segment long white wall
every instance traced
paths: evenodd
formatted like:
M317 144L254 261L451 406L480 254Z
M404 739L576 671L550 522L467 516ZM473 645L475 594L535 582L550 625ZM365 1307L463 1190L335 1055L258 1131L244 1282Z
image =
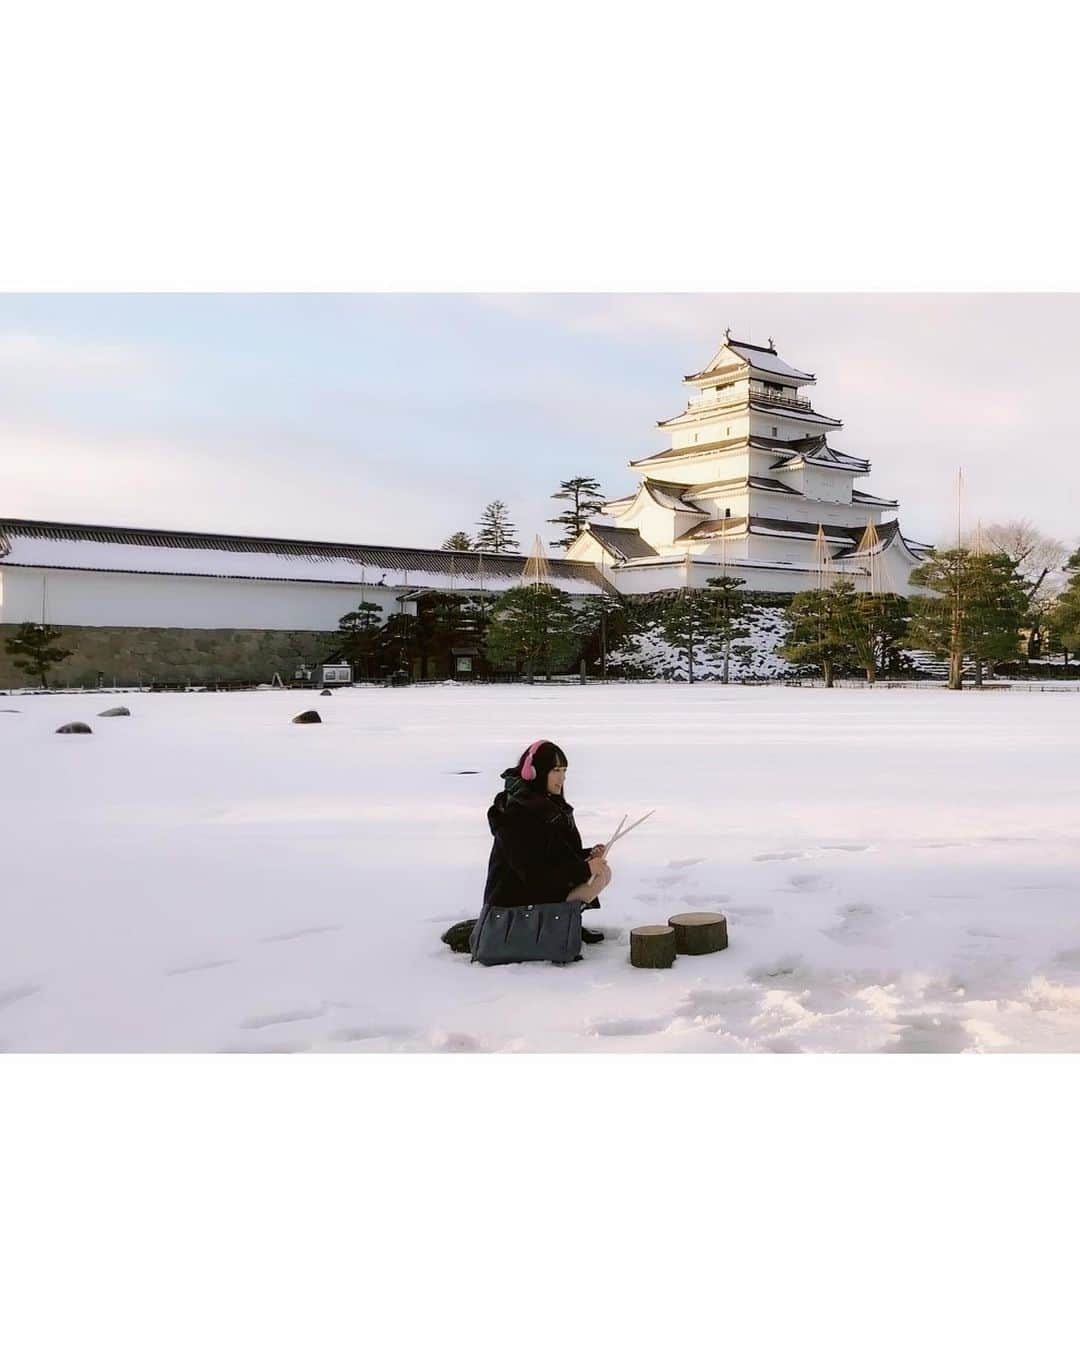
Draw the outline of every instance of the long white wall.
M239 579L121 574L8 567L0 566L0 624L34 621L60 625L115 627L165 627L187 629L334 630L340 618L363 601L378 603L385 614L399 611L395 591L373 585L361 586Z

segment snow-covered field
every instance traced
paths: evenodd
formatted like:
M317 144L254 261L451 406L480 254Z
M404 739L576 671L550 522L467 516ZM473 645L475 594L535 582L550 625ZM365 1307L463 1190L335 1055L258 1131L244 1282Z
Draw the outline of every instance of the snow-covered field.
M1055 1051L1080 1049L1079 695L659 685L345 689L323 698L304 692L0 697L0 815L3 821L0 1043L7 1051ZM477 912L489 845L484 814L503 768L540 735L560 741L570 757L568 789L586 843L604 840L623 813L658 810L613 856L614 881L590 923L609 934L576 965L481 968L439 943L443 928ZM727 913L731 946L719 955L680 959L670 971L639 971L628 964L629 928L701 908ZM87 719L94 736L56 736L52 730L70 718ZM322 726L293 726L290 716L312 706L325 716ZM132 708L131 719L95 717L117 701Z

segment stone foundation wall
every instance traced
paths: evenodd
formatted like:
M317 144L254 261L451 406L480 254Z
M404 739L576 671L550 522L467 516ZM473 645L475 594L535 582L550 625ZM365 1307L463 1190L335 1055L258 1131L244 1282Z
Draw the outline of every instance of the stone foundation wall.
M288 682L299 663L311 664L332 654L336 633L301 631L205 630L150 628L63 627L62 647L73 650L71 657L53 668L49 680L51 687L95 687L100 672L106 685L136 685L157 682L271 681L276 671ZM30 676L15 668L4 642L18 628L0 623L0 690L33 685Z

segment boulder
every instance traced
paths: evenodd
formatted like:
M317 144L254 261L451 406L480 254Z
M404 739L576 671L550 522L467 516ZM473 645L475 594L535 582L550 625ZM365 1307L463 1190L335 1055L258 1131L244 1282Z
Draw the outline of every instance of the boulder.
M122 706L118 706L103 711L99 713L99 718L124 717L128 717L132 714L127 707Z
M314 724L322 722L321 717L317 711L311 710L300 713L293 718L292 723L297 724Z
M325 689L319 695L326 697L332 695L331 689Z
M57 729L56 733L63 734L88 734L92 733L90 726L83 722L70 722Z

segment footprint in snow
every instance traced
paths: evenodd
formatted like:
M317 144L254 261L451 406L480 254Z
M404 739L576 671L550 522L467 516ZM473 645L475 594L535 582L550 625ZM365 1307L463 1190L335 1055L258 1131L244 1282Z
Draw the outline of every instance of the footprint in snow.
M242 1021L239 1026L245 1029L261 1029L278 1025L315 1019L323 1016L325 1012L324 1006L317 1008L297 1009L251 1017Z
M353 1042L384 1038L398 1040L416 1037L418 1031L414 1028L401 1025L358 1025L340 1028L330 1034L331 1040L343 1042Z
M837 844L825 845L820 849L834 851L840 851L853 853L864 852L871 850L871 846L867 844Z
M747 969L747 978L752 982L784 981L790 979L795 979L801 984L812 984L815 980L814 974L800 954L790 954L781 956L763 964Z
M788 880L789 885L801 891L811 892L819 890L828 885L824 875L814 872L807 872L790 876Z
M913 1013L899 1016L895 1021L895 1026L900 1030L897 1036L882 1049L886 1053L952 1053L961 1052L971 1045L971 1036L962 1023L947 1016L924 1013Z
M751 987L738 986L726 988L698 988L688 991L678 1008L682 1016L691 1018L721 1014L734 1008L756 1005L760 998L760 992Z
M298 1054L310 1050L311 1044L295 1042L291 1043L252 1043L241 1045L230 1044L218 1049L218 1054Z
M36 994L42 989L40 985L29 983L16 985L0 988L0 1010L4 1009Z
M166 976L180 976L202 971L212 970L221 967L233 965L236 960L232 959L221 959L217 960L209 960L177 966L167 970Z
M486 1050L478 1038L468 1033L439 1030L434 1030L429 1039L431 1050L448 1053L468 1053L481 1052Z
M671 874L658 876L655 881L663 887L672 887L687 881L688 875L683 872L676 872Z
M854 903L839 908L837 913L841 918L838 925L824 929L820 932L839 943L859 944L880 942L877 937L885 922L884 917L876 908L868 904Z
M304 927L263 937L260 942L284 942L325 933L329 933L341 930L343 926L338 924Z
M791 851L768 852L755 855L751 858L755 862L769 862L786 861L806 858L808 852L791 850Z
M770 924L774 914L774 910L771 906L748 905L729 905L725 907L726 913L736 918L740 925L758 927Z
M634 1036L654 1034L662 1031L670 1025L670 1020L662 1017L642 1018L632 1018L631 1017L591 1022L585 1031L591 1036Z
M671 869L676 869L687 868L704 862L705 857L696 857L694 858L668 860L667 867Z

